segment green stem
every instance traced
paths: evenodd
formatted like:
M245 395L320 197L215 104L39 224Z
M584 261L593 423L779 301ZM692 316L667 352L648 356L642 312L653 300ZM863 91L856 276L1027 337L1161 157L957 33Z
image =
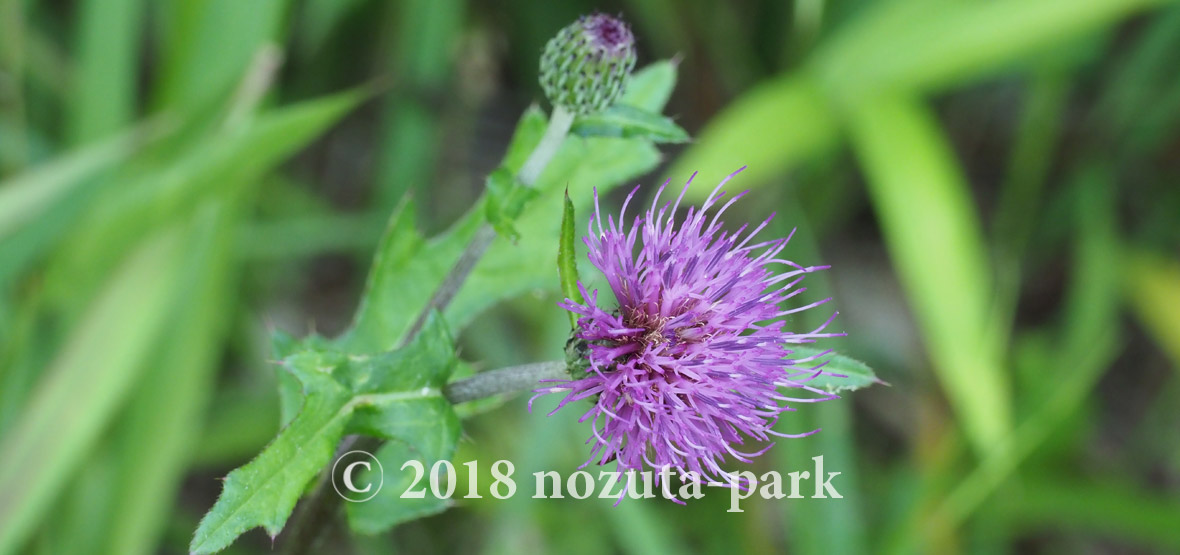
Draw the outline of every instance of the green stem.
M554 107L545 133L540 141L522 167L517 176L521 183L529 187L533 186L543 170L548 165L568 134L576 115L559 105Z
M443 394L451 403L458 404L506 393L513 393L535 387L541 380L569 379L565 361L546 361L479 373L469 378L448 384L443 390Z
M443 312L454 298L469 275L496 237L496 233L490 224L485 223L478 229L457 261L402 339L400 346L405 346L417 336L429 315L435 310ZM549 163L565 139L576 115L560 106L555 106L544 135L517 175L517 179L527 187L533 186L540 174Z

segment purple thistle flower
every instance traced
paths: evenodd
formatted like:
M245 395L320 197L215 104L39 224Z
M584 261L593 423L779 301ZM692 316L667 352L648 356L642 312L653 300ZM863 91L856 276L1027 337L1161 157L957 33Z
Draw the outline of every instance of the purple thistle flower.
M790 237L764 241L754 239L774 215L746 234L746 225L731 234L722 230L721 214L745 193L732 198L710 217L705 214L725 195L719 191L739 170L722 181L699 209L691 207L677 226L675 214L691 179L674 203L657 208L663 186L647 212L635 218L630 229L625 224L625 212L638 187L626 198L617 223L609 214L604 227L595 191L595 213L584 241L589 246L589 259L604 275L619 304L609 311L597 306L597 290L590 294L578 283L586 302L582 304L566 299L559 306L579 315L577 337L589 343L588 372L584 378L559 382L535 391L539 394L567 392L555 411L576 400L591 399L595 403L578 421L591 420L593 448L587 463L605 464L617 458L619 471L669 466L683 474L691 470L703 478L728 477L721 467L727 456L745 462L767 450L773 443L750 454L737 449L748 437L763 443L771 436L802 437L820 430L789 436L771 430L781 413L795 409L780 403L821 401L838 397L806 383L823 373L823 363L807 365L818 357L791 358L790 344L811 343L817 338L845 335L822 332L836 314L815 330L801 334L786 329L784 317L820 305L829 299L790 309L780 306L806 289L797 286L806 274L828 267L805 267L778 257ZM806 397L785 396L781 388L794 388L807 392Z

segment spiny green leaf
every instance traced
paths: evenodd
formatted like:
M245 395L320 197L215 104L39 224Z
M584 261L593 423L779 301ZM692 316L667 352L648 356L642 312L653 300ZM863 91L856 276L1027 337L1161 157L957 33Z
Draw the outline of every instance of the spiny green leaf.
M639 108L623 104L615 104L606 110L578 118L572 126L571 132L576 135L586 137L605 137L644 138L656 143L684 143L690 140L689 134L668 117Z
M438 460L452 460L460 429L459 422L452 412L444 418L432 415L436 420L434 425L440 429L439 441L421 448L396 440L386 442L376 454L384 475L382 488L374 497L363 503L351 503L346 507L350 526L353 531L364 534L375 534L383 532L398 524L443 511L452 503L448 500L434 496L426 476L415 485L416 471L411 467L402 468L406 461L414 460L420 462L428 476L431 469ZM404 498L400 497L412 486L416 490L425 489L425 495L421 498ZM361 474L362 483L373 483L373 479L367 477ZM441 478L440 485L445 484L445 478Z
M566 298L578 303L583 303L584 299L578 287L578 274L575 256L575 235L574 222L575 214L573 204L566 189L563 205L563 215L559 243L558 262L559 278L562 290ZM569 313L571 325L576 327L576 317L573 313Z
M459 419L452 406L441 393L441 387L451 375L456 363L453 341L441 318L436 312L429 319L413 343L405 348L386 355L352 360L350 380L358 391L373 391L357 397L357 408L349 430L390 440L377 454L384 474L383 488L369 501L348 505L349 522L355 531L370 534L384 531L400 522L446 509L447 503L429 492L421 499L402 498L401 494L411 485L414 475L410 469L400 469L407 459L418 460L428 469L437 460L448 460L453 456L460 430Z
M428 242L417 229L415 201L407 197L393 213L375 254L364 291L351 330L335 341L339 348L354 353L384 352L396 345L416 315L424 306L445 273L459 256L466 241L470 239L482 220L481 214L472 212L444 234L443 238L456 238L446 242L437 238Z
M826 362L822 368L824 373L805 382L808 386L824 389L831 393L838 393L842 391L853 391L877 384L883 383L865 363L828 350L802 346L793 345L791 359L796 360L811 357L817 357L805 364L810 368Z
M296 339L282 330L276 330L272 335L272 352L274 361L284 361L276 369L280 406L280 423L284 428L295 418L303 404L306 391L299 372L301 368L314 366L323 368L342 362L343 358L327 340L315 333L302 339ZM309 358L314 357L318 360L326 356L334 356L337 360L325 362L310 362ZM292 363L300 360L299 364Z
M239 535L252 528L262 526L272 538L281 531L306 486L330 461L353 409L350 393L328 374L321 371L312 357L292 361L308 392L302 409L295 418L262 453L248 464L233 471L225 478L222 492L213 508L203 517L190 546L191 553L215 553L230 545Z
M337 375L357 395L410 391L425 388L439 388L448 380L455 364L454 342L441 316L433 311L427 318L422 329L412 342L404 348L376 355L349 355L347 367Z
M261 525L273 536L280 532L305 487L331 460L336 445L346 431L401 441L415 450L449 456L458 438L458 418L441 391L455 365L454 341L438 313L431 314L418 337L403 349L378 355L351 355L332 349L314 336L300 351L284 359L282 367L298 380L302 402L300 411L272 443L254 460L229 474L219 500L201 522L190 549L195 553L209 553L221 550L243 532ZM280 350L294 348L279 336Z

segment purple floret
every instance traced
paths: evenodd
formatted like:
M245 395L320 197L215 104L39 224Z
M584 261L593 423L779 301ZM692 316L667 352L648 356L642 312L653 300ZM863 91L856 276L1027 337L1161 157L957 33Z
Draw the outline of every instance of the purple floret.
M749 453L738 449L748 438L767 443L770 436L800 437L817 431L794 435L779 434L772 430L781 413L794 410L786 402L815 402L837 397L806 382L824 373L815 356L792 358L791 345L844 334L823 331L835 316L813 331L801 333L787 329L785 318L831 299L787 309L786 302L806 289L797 286L806 275L827 266L804 267L778 256L791 237L762 241L754 239L774 215L746 234L747 225L731 233L722 230L721 214L745 193L735 196L709 217L705 214L725 195L720 190L739 170L722 181L699 209L691 206L678 225L675 216L688 184L673 203L659 204L662 186L648 210L627 227L624 213L639 187L628 195L617 221L608 214L604 226L595 191L595 212L584 241L589 248L589 259L604 275L619 304L611 311L597 306L597 291L588 294L580 282L585 304L566 299L559 306L579 315L577 336L590 344L588 376L577 380L551 383L537 393L567 392L555 411L576 400L590 399L594 404L578 421L591 421L593 450L587 463L605 464L617 458L619 471L670 466L682 474L691 470L707 480L728 477L721 467L727 456L745 462L769 449L773 443Z
M634 43L633 35L625 22L619 19L600 13L579 17L579 22L582 26L585 35L595 47L603 51L610 52L621 51L632 47Z

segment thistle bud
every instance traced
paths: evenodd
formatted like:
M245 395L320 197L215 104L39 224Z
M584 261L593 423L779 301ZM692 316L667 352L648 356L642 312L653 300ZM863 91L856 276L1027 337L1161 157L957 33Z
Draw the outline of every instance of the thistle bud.
M540 83L548 99L556 106L560 106L576 114L585 115L606 109L621 95L636 61L633 36L628 26L623 21L604 14L581 16L577 21L561 30L545 47L540 64Z

